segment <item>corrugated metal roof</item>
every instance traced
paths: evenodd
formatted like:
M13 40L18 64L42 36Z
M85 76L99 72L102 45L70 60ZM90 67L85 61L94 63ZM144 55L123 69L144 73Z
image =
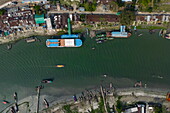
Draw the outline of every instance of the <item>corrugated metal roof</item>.
M44 14L40 15L35 14L37 15L34 16L36 24L38 24L45 23L44 16Z

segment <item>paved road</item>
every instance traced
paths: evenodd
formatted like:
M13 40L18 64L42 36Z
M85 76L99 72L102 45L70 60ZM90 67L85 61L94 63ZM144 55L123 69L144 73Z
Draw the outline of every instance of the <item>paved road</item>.
M55 13L60 14L64 13L75 14L73 13L82 14L115 14L118 12L110 12L112 11L104 12L96 12L82 11L84 12L76 11L49 11L48 14L52 14ZM155 12L150 12L152 13L146 12L138 12L135 14L140 15L160 15L164 14L165 15L169 15L170 17L170 12L159 12L161 13Z
M65 13L75 14L73 13L82 14L116 14L118 12L110 12L112 11L104 12L95 12L83 11L84 12L76 11L49 11L48 14L59 13L59 14L62 13L60 14Z

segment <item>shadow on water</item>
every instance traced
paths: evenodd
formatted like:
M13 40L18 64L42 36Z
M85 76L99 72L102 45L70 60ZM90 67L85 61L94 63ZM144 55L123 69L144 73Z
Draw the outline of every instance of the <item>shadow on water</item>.
M84 34L80 34L80 38L82 41L84 43L86 39L87 35Z

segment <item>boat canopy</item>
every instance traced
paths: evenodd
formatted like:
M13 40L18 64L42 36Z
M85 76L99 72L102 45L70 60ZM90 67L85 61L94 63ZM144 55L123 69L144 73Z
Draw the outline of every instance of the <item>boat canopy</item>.
M73 34L69 35L61 35L61 38L78 38L80 36L77 34Z

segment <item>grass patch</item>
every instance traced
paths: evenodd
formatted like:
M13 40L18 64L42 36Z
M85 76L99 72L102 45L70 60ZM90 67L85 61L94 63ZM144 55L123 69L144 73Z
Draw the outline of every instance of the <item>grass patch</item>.
M58 30L57 35L62 35L67 33L64 31L59 31Z
M137 26L137 29L166 29L166 27L160 26Z

